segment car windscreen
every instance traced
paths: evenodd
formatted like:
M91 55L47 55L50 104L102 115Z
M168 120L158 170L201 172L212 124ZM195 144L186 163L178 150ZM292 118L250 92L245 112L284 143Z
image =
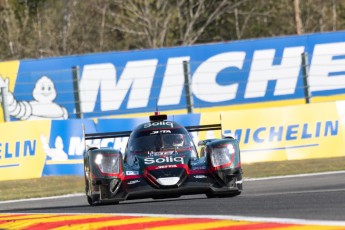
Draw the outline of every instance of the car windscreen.
M140 131L131 137L129 144L130 150L131 152L135 152L158 151L173 150L194 147L193 143L188 133L186 132L182 133L180 129L172 129L168 130L150 130Z

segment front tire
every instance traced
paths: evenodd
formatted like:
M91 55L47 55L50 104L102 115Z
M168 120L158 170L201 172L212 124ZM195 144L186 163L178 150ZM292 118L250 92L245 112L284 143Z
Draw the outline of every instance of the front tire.
M87 196L87 200L90 206L93 206L93 202L90 196Z
M90 206L92 206L99 205L100 203L100 199L98 195L94 195L88 196L87 194L87 200Z

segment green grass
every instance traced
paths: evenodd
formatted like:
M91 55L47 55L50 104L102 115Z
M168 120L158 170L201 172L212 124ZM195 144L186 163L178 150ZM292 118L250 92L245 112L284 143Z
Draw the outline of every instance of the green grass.
M271 176L278 176L298 174L312 173L334 171L338 171L345 170L345 157L337 157L335 158L316 159L304 160L283 161L277 162L272 162L258 163L242 165L244 176L246 178L255 178Z
M0 200L6 200L21 199L37 197L55 196L58 195L78 193L84 192L84 177L74 176L51 176L35 179L30 179L10 181L0 181Z
M51 176L49 177L43 177L38 179L7 181L0 181L0 200L8 200L52 196L77 193L84 193L84 178L76 176L65 176L55 177ZM317 159L292 161L270 162L262 163L246 164L242 165L245 178L253 178L273 176L291 175L296 174L321 172L345 170L345 157L339 157L337 158Z

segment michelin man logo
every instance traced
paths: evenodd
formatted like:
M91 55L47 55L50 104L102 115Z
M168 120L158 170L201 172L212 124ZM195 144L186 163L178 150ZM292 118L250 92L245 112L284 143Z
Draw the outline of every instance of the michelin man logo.
M36 83L34 89L32 93L34 100L30 101L17 101L14 97L12 92L8 91L7 96L7 101L9 114L14 117L21 120L26 120L49 119L68 119L68 114L66 108L63 107L54 102L57 95L54 84L52 80L46 76L42 76ZM0 76L0 85L4 85L8 88L9 84L9 80L7 77L4 81Z
M41 139L43 146L44 151L48 157L49 157L54 161L61 161L68 160L68 156L67 153L64 152L63 147L64 147L62 138L59 136L56 137L55 142L55 148L50 148L50 147L46 138L44 135L41 135Z

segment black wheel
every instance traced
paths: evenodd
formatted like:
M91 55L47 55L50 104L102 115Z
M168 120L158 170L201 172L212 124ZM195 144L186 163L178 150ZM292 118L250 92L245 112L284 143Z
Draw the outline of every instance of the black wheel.
M96 198L96 196L92 196L97 199L95 200L91 198L91 197L87 195L87 200L90 206L107 205L115 205L119 204L119 201L108 202L104 203L99 202L99 199Z
M100 200L98 195L94 195L88 196L87 194L87 200L90 206L100 205L98 204L100 204Z
M93 204L92 200L90 196L87 196L87 200L90 206L93 206Z

